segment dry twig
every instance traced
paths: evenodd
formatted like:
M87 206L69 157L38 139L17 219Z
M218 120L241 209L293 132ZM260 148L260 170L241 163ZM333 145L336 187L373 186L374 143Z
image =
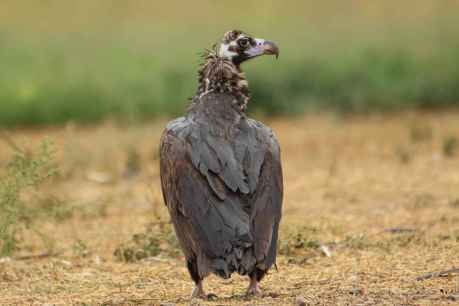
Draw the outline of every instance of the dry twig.
M416 231L416 229L412 228L393 227L392 227L384 230L384 232L393 233L415 233Z
M445 277L451 274L459 273L459 268L452 268L452 269L441 271L433 272L422 275L417 277L416 280L419 281L428 279L436 277Z
M24 260L35 259L39 259L49 257L54 257L59 255L58 253L48 252L41 252L43 253L19 255L13 258L15 260Z

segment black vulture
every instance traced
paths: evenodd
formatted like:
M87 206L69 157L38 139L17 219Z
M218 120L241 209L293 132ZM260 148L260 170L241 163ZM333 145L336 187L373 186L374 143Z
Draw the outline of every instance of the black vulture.
M199 72L199 85L185 116L169 122L161 138L160 153L160 171L163 196L166 204L191 277L196 286L191 297L206 297L201 283L210 272L227 279L234 272L251 277L247 294L261 294L259 283L275 262L283 195L283 181L279 145L271 129L259 122L247 117L245 112L249 97L248 83L240 67L243 62L264 54L279 55L279 50L275 43L267 40L254 38L238 29L226 33L222 41L204 53L204 61Z

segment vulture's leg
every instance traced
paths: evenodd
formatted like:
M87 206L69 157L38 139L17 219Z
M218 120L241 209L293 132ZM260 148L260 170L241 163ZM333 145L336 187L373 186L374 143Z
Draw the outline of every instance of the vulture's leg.
M260 282L263 277L264 277L265 273L266 272L261 270L257 269L255 271L250 274L250 283L248 288L246 292L246 295L262 296L262 291L260 287Z
M187 266L189 273L191 277L195 283L195 289L194 287L191 297L192 298L214 299L218 297L214 294L206 294L203 288L203 280L199 275L197 268L197 265L196 260L187 260Z
M202 280L201 280L196 283L195 282L195 286L192 292L191 298L206 298L207 296L204 291L203 287Z
M202 298L206 297L206 295L204 291L202 283L203 279L200 277L197 269L197 265L196 260L192 259L188 259L187 262L187 267L190 275L195 284L195 288L193 290L191 298Z

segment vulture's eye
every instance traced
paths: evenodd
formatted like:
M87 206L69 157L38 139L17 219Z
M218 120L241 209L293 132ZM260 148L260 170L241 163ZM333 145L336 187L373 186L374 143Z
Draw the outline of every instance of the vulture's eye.
M239 46L244 48L248 46L249 44L249 39L247 38L242 38L238 40L238 42Z

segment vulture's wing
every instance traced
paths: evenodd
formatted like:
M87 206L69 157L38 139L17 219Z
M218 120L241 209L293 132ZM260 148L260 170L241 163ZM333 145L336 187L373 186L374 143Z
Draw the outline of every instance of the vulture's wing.
M164 198L170 212L177 235L187 258L195 258L198 263L200 275L205 277L210 271L227 278L234 271L244 274L251 271L256 266L264 270L269 268L275 261L277 231L281 214L282 192L282 175L279 148L271 131L255 121L248 121L237 141L223 141L220 136L212 136L213 133L183 117L170 123L161 140L161 179Z
M280 155L280 147L271 129L258 122L253 120L249 120L250 124L257 127L257 133L261 142L267 144L257 186L252 197L251 206L251 231L254 237L255 254L257 262L257 267L263 270L267 270L275 263L278 235L278 230L281 214L283 195L283 178Z

